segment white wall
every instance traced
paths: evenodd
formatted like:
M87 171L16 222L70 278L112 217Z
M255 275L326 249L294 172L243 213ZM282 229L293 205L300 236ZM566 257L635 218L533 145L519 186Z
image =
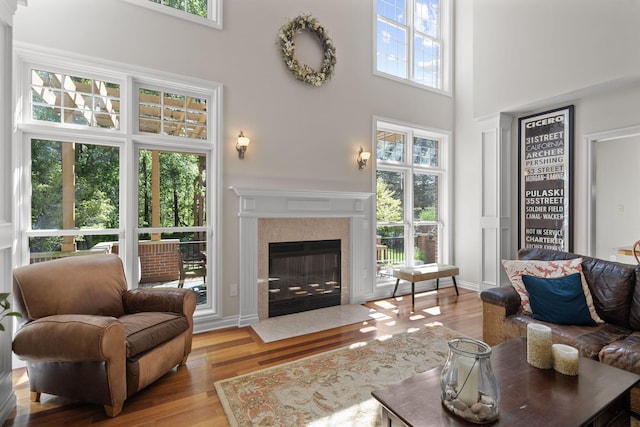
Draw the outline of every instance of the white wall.
M307 189L373 192L373 167L358 171L355 160L359 146L372 149L372 119L375 115L445 130L453 130L453 99L375 76L372 72L373 2L369 0L224 0L224 31L216 30L177 19L119 0L29 0L27 8L20 8L15 17L15 41L66 50L75 53L215 81L224 84L223 107L223 163L222 250L220 262L223 280L223 315L237 315L237 298L229 297L228 286L238 282L238 244L237 197L226 188L232 186L270 188ZM337 61L334 77L322 87L312 87L294 79L282 62L276 41L279 28L300 13L311 13L325 28L336 45ZM234 145L240 129L252 140L244 161L239 160Z
M631 78L637 78L640 68L640 55L636 54L640 37L640 2L628 0L603 2L599 0L481 0L474 3L474 54L475 116L480 117L500 111L513 111L532 104L544 105L556 97L576 97L575 92Z
M455 263L460 269L462 279L475 284L479 284L481 259L479 252L480 247L481 185L480 179L481 143L477 138L480 133L479 127L474 118L473 101L474 86L473 81L474 72L473 51L475 47L474 38L474 24L473 9L478 0L456 0L455 5L456 24L455 85L455 117L456 125L454 151L454 239Z
M455 154L455 258L462 271L471 272L467 280L478 282L478 261L480 245L479 191L480 169L478 120L503 112L514 116L511 145L512 167L512 256L517 252L517 183L517 117L571 104L575 105L574 198L574 252L586 253L588 233L587 215L589 192L586 183L588 169L585 136L592 133L640 125L637 107L640 103L640 59L638 54L640 3L633 1L602 2L594 0L461 0L456 2L457 30L455 128L456 139Z

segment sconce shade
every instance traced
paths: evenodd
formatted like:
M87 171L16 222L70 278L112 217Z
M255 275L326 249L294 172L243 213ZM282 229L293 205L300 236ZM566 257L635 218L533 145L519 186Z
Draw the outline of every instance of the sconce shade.
M243 132L241 131L239 136L237 142L239 146L243 146L245 147L249 145L250 141L250 140L248 137L244 136Z
M370 159L371 153L369 152L365 152L361 146L360 149L358 153L357 162L359 169L359 170L363 170L367 165L368 160Z
M247 148L250 142L250 139L243 134L242 130L239 135L237 140L236 147L240 159L244 159L244 156Z

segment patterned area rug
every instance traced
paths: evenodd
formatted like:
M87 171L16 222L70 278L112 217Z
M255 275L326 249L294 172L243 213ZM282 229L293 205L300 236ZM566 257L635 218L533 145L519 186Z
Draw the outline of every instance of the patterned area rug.
M424 328L399 334L384 340L376 340L312 356L252 373L216 382L215 386L231 426L374 426L380 424L380 405L371 395L372 391L444 364L448 351L447 341L461 335L437 322Z

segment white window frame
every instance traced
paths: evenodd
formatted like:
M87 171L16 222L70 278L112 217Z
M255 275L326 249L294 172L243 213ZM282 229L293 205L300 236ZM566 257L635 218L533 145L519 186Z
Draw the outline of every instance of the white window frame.
M404 161L392 161L376 159L375 172L380 171L400 172L404 173L404 198L403 203L404 249L407 266L412 266L414 259L414 248L413 239L416 222L413 217L413 176L414 172L438 175L438 219L434 224L438 226L438 257L437 262L446 264L450 263L452 247L452 211L451 207L452 197L451 191L452 169L451 132L425 127L384 118L374 118L373 141L374 151L377 151L377 131L381 130L406 134L406 139L404 152L405 156ZM439 151L439 166L413 165L413 137L435 139L440 142ZM396 280L391 277L386 280L377 279L377 286L387 285L389 281ZM374 186L373 191L376 195L376 179L374 174ZM374 234L378 227L377 219Z
M222 287L219 263L216 254L220 253L220 204L221 160L220 156L222 87L219 83L184 77L147 69L132 67L59 51L46 51L31 45L16 45L14 49L14 93L15 128L13 140L16 168L19 172L14 192L17 216L14 228L16 238L15 257L17 266L29 264L29 238L48 235L113 234L119 237L120 253L130 287L137 287L139 268L137 260L139 233L177 231L172 228L138 228L138 149L142 147L185 152L203 153L207 155L207 177L207 225L200 227L180 227L179 231L205 231L207 236L207 249L213 255L208 257L208 304L198 306L194 319L202 317L204 321L221 318ZM80 230L31 230L31 209L30 142L31 138L39 138L120 147L120 220L118 229ZM121 85L120 101L120 129L112 129L34 120L31 115L31 68L55 71L63 71L75 75L108 80ZM137 110L138 104L138 90L139 85L161 87L165 90L208 99L207 140L197 140L176 136L138 132Z
M127 2L174 17L221 30L223 29L222 20L223 12L222 10L223 0L208 0L208 8L207 6L208 15L206 18L177 9L162 4L156 3L150 0L123 0Z
M405 7L407 11L407 24L403 25L407 30L408 36L407 52L408 68L408 78L403 78L377 70L377 54L378 50L377 41L377 21L379 17L377 13L377 4L378 0L372 0L373 6L373 34L372 38L373 60L373 74L385 78L426 90L450 96L452 96L453 42L453 11L452 0L440 0L440 27L441 55L440 60L441 68L440 72L441 88L433 87L413 80L414 56L414 36L416 32L413 18L415 5L414 0L405 0ZM381 17L380 18L396 25L398 21L389 21L387 18Z

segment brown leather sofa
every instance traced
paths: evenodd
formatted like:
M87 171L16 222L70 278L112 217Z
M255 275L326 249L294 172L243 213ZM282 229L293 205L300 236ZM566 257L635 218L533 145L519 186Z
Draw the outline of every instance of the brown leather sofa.
M561 325L535 320L531 316L519 312L521 298L511 284L485 290L480 293L483 309L483 340L491 346L521 336L526 336L528 323L542 323L552 328L553 342L567 344L577 348L583 356L635 373L640 375L640 266L624 264L571 253L540 249L521 249L518 254L518 259L541 260L563 260L581 257L583 273L590 289L596 310L600 318L606 322L593 326ZM632 393L632 404L634 411L640 410L640 390L636 387Z
M107 416L114 417L120 414L125 399L153 382L178 365L184 365L191 350L194 311L196 303L195 295L191 290L172 288L128 290L122 263L118 256L102 254L72 257L16 268L13 273L14 308L22 314L23 323L16 333L13 342L13 351L21 359L26 361L32 401L39 401L41 392L104 405Z

